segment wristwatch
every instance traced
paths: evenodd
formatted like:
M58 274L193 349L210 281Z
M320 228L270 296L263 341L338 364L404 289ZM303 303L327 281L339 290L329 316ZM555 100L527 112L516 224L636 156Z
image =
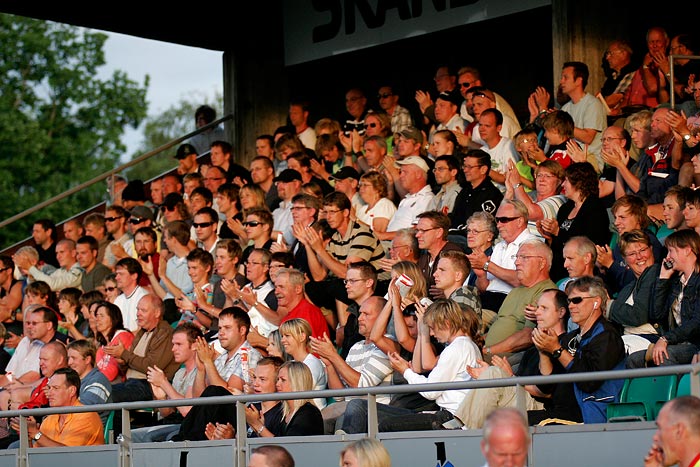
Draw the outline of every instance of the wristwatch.
M488 268L490 264L490 261L486 261L483 266L483 270L486 271L488 271Z
M684 135L683 136L683 140L687 143L691 138L691 134L689 133Z
M514 185L514 189L516 189L520 187L521 185L522 187L522 183L517 183Z
M561 347L550 354L555 359L559 359L565 348Z
M34 435L33 440L34 441L40 441L38 440L42 437L42 433L39 431Z

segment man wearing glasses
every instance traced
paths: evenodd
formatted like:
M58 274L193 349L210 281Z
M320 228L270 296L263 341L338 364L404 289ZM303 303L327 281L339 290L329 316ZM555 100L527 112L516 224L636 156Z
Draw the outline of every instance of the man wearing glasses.
M107 210L104 218L106 230L112 240L105 250L103 263L108 267L113 269L118 260L127 257L134 257L133 243L130 247L128 242L131 238L127 230L127 221L129 217L129 212L119 205L111 205Z
M462 167L467 182L456 198L451 216L453 229L466 229L466 222L469 217L476 212L483 211L494 214L503 199L503 194L493 183L489 175L491 168L491 159L488 153L482 150L469 150L464 159Z
M391 125L392 133L396 134L413 125L413 120L409 111L405 108L398 105L399 97L393 86L387 84L379 88L377 97L380 108L391 118Z
M375 269L380 270L380 260L386 255L380 242L368 227L350 219L351 203L344 193L335 192L325 196L323 209L329 226L335 230L327 247L324 246L323 238L311 227L300 233L299 238L306 248L309 267L311 271L312 281L305 286L311 300L318 306L337 311L327 317L328 323L334 327L340 322L344 326L347 307L350 303L343 280L347 277L348 268L353 262L368 261Z
M515 261L517 252L526 240L538 240L528 229L528 211L524 204L517 200L504 200L500 206L495 216L499 233L502 240L494 246L492 254L489 258L482 251L475 251L468 255L471 265L477 276L476 285L481 292L482 304L485 309L498 310L501 306L506 295L515 287L521 285L517 272Z
M516 365L522 357L523 351L532 345L532 334L537 322L525 318L525 308L536 304L541 294L547 289L556 289L556 284L548 277L552 261L552 253L549 246L535 238L529 238L522 242L514 255L515 271L515 279L519 285L515 287L508 293L499 309L496 318L489 328L483 349L484 360L490 362L493 355L497 355L508 358L511 365Z
M196 246L203 249L213 255L215 254L216 245L220 239L218 235L219 220L217 212L212 207L205 207L198 210L195 215L192 226L195 232L196 238Z
M558 362L568 373L603 371L624 369L626 353L624 344L619 332L615 328L603 315L607 302L608 294L601 278L586 276L574 281L571 286L568 299L571 319L579 328L566 334L560 339L553 333L548 333L538 329L532 333L532 341L539 350L550 355L550 359L540 359L540 370L543 375L555 374L554 362ZM585 381L574 383L574 391L582 413L584 423L605 423L607 419L606 411L608 403L619 402L624 379L596 381Z

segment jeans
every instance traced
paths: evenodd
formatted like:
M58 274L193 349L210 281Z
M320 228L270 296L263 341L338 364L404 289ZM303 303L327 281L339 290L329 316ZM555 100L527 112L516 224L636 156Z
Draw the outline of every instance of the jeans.
M153 394L150 385L146 379L135 379L131 378L121 383L117 384L112 387L112 395L114 403L121 402L142 401L153 400Z
M443 423L455 417L448 411L441 409L436 412L421 412L417 413L409 409L382 404L377 404L377 413L379 425L379 431L402 431L425 430L442 429ZM367 421L368 405L366 400L355 399L348 402L341 428L347 433L367 433Z
M664 366L684 364L689 364L694 356L700 349L697 345L687 342L676 344L671 344L667 346L668 359L665 359L660 366ZM626 364L627 368L643 368L649 366L656 366L653 361L647 363L645 359L647 351L646 350L642 350L633 353L627 357L627 361Z
M180 424L168 424L166 425L162 425L132 429L131 434L132 442L137 443L159 442L168 441L176 434L180 431Z

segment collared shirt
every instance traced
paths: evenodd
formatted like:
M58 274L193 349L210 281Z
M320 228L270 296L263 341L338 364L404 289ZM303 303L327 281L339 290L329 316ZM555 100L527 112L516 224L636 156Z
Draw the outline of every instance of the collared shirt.
M515 270L515 257L522 243L529 240L538 238L531 234L526 227L513 242L507 243L504 239L493 247L493 252L490 258L490 262L495 264L503 268L508 269ZM491 274L487 272L487 279L490 281L486 291L503 293L508 294L513 288L513 286Z
M441 186L440 190L436 195L435 199L436 205L436 210L444 214L448 214L452 212L454 207L455 201L462 188L456 180L447 183Z
M293 244L294 238L292 230L293 220L291 208L292 204L291 201L281 201L278 208L272 212L274 222L273 227L273 231L278 231L283 233L286 244L289 245Z
M244 375L244 370L242 360L243 351L248 351L248 362L249 368L254 368L262 357L259 351L256 349L246 340L230 357L228 352L224 351L214 362L217 371L222 379L226 381L233 375L245 380Z
M39 356L41 348L44 346L44 342L38 339L31 340L25 335L18 344L6 368L6 373L13 373L17 378L29 372L34 372L39 373Z
M174 255L168 261L166 267L166 275L170 281L184 293L190 293L193 289L193 283L188 273L188 269L186 257L178 257ZM174 295L169 291L162 280L160 283L164 289L168 291L164 299L175 299Z
M54 270L51 274L47 274L39 270L36 266L32 266L28 271L29 275L36 281L42 281L48 284L52 291L59 291L68 287L73 287L80 288L84 271L76 261L67 271L64 267Z
M402 199L394 215L387 226L387 232L393 232L405 228L410 228L416 220L418 214L432 210L434 206L435 197L431 190L430 186L426 185L420 190L413 194L409 193Z

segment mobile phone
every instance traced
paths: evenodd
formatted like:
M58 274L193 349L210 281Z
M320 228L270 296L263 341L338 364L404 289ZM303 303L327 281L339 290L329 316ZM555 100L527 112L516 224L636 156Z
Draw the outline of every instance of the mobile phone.
M664 259L663 263L663 267L668 270L672 269L674 265L674 263L672 260L668 259Z
M281 245L283 240L283 236L282 233L278 233L277 235L276 242Z

